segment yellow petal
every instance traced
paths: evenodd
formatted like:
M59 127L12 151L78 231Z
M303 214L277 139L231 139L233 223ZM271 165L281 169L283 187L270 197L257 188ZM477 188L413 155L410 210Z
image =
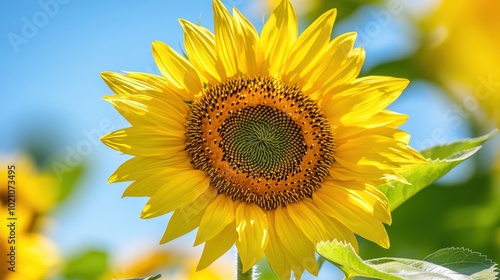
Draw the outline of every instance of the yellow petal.
M196 69L203 74L203 75L207 80L209 84L216 84L222 81L217 71L216 65L217 63L217 57L215 51L215 39L213 34L209 30L205 28L182 19L179 20L179 21L184 31L184 44L189 60Z
M181 95L183 100L194 101L194 96L200 93L203 88L203 84L197 71L191 64L191 63L181 56L170 47L162 42L157 41L153 43L153 56L158 67L163 76L167 79L168 83L176 89L175 91Z
M235 40L236 39L234 21L220 0L213 0L214 19L215 49L219 63L217 65L219 74L223 80L234 76L238 74L238 51Z
M288 263L286 257L286 252L275 230L274 213L273 211L266 212L270 227L268 227L269 233L269 241L267 247L266 245L265 254L270 266L277 275L282 279L290 279L291 273L291 267Z
M369 76L358 79L352 84L326 94L323 97L322 107L328 119L336 124L349 125L366 120L377 114L383 110L397 98L408 84L408 80L404 79L388 77Z
M170 177L175 176L181 172L192 170L192 167L169 167L167 168L163 168L153 175L152 176L150 172L148 176L137 179L131 184L127 187L122 196L123 197L142 197L146 196L151 197L156 193L156 191L162 187L162 183Z
M302 90L312 97L311 98L316 99L320 96L325 93L326 86L331 80L337 72L346 62L355 43L357 35L355 32L350 32L338 36L329 42L328 46L309 73L305 74L304 78L307 82L302 86Z
M166 168L173 167L180 167L191 168L189 154L186 152L180 152L170 157L161 158L149 157L135 157L128 160L118 167L114 173L108 178L108 183L130 181L148 177L152 174L155 174Z
M195 245L198 245L208 240L214 238L218 234L229 224L235 219L234 210L234 203L231 198L223 194L216 197L212 203L208 206L202 219L200 223L199 229L196 236Z
M354 135L362 133L368 129L385 127L390 128L397 128L408 120L408 115L398 113L387 110L383 110L370 118L362 121L356 122L355 125L349 126L335 126L334 130L335 132L335 138L338 142L339 139L350 139Z
M259 74L257 64L257 54L258 50L259 38L258 34L255 28L237 9L233 8L233 15L235 24L237 39L236 38L237 47L240 52L238 56L238 65L241 72L250 75L255 75Z
M366 166L371 165L383 170L393 170L418 165L427 161L417 152L407 145L407 141L409 141L409 135L405 132L396 129L381 127L383 128L368 129L352 135L348 138L342 139L338 139L336 150L336 162L341 165L352 170L357 170Z
M333 89L342 85L350 84L352 82L356 79L361 71L366 55L365 51L361 48L356 48L351 51L348 56L346 60L335 72L329 80L325 83L325 87L327 90Z
M325 63L335 70L340 67L344 63L345 63L353 49L357 36L357 32L347 32L336 37L328 43L328 59L323 62ZM327 72L325 75L329 75Z
M315 210L319 212L316 213L323 223L324 226L328 233L328 240L334 240L349 242L358 253L359 248L356 237L353 232L341 223L335 219L328 216L322 212L316 206Z
M315 246L294 223L286 212L285 207L278 207L275 211L275 223L276 231L285 249L290 253L292 257L299 261L301 267L303 267L313 275L317 275L319 269L315 257ZM296 271L294 267L294 272Z
M286 262L293 272L294 279L301 279L302 274L304 273L305 269L304 265L301 260L298 260L295 256L291 254L287 251L285 255ZM312 259L307 260L309 261L313 261ZM317 261L315 260L314 260L315 263Z
M205 172L196 170L191 170L189 171L179 172L175 177L173 176L163 182L161 188L159 188L147 203L143 210L140 218L153 218L170 212L193 202L209 188L210 178Z
M345 60L338 65L332 65L331 67L332 71L325 72L323 76L319 79L325 82L322 83L322 89L318 92L318 96L325 95L323 94L329 95L337 93L342 91L338 87L349 85L351 83L357 78L361 70L366 56L365 51L361 48L357 48L350 51Z
M206 208L213 200L217 194L216 188L208 188L206 192L200 196L193 202L185 206L175 210L169 221L167 228L160 242L162 244L170 241L176 238L188 233L198 227Z
M338 162L334 162L330 169L330 175L337 180L344 181L358 180L369 184L376 185L381 184L385 182L383 179L384 175L387 171L379 168L374 165L361 165L352 169L352 167L347 167L343 165Z
M162 186L157 183L157 181L152 181L146 178L147 179L139 179L130 184L125 190L123 194L122 193L122 198L125 197L149 197L153 196L156 191Z
M164 77L157 76L152 74L136 72L127 72L124 74L109 72L104 72L100 75L107 84L116 94L124 96L139 95L147 95L163 101L177 108L180 112L184 112L182 109L186 107L177 107L178 99L183 97L176 92L176 88L169 85Z
M388 199L380 190L373 186L353 181L347 182L338 182L327 180L327 186L334 185L333 189L328 189L332 193L343 193L338 197L345 197L350 204L360 208L363 212L370 213L380 221L387 224L391 223L391 218Z
M389 238L381 221L379 218L384 215L390 215L389 213L383 214L379 213L375 213L375 205L371 206L366 203L361 204L355 199L351 193L344 188L340 187L341 182L337 183L325 180L320 189L316 190L314 197L314 201L323 213L339 221L352 231L364 238L374 242L385 248L389 248ZM384 199L386 197L379 197L380 200Z
M322 56L330 39L331 34L336 15L336 10L333 9L326 12L313 22L299 37L292 47L289 54L283 75L283 79L291 84L297 84L300 88L307 82L303 80L306 73L317 66L318 61Z
M141 73L135 73L134 77L132 75L116 73L112 72L104 72L100 74L102 78L106 83L116 94L121 95L129 95L138 94L155 93L159 96L164 94L163 89L168 88L166 81L159 77L157 79L152 77L157 77L151 74Z
M108 146L114 149L127 154L138 156L160 156L171 155L180 151L184 150L185 144L185 134L174 133L160 127L144 126L142 127L131 127L115 131L102 136L101 141Z
M236 226L234 221L228 225L216 236L212 239L206 241L201 258L196 269L197 270L201 270L207 267L229 250L234 244L237 237L237 234L235 228Z
M315 243L327 240L326 230L322 222L315 213L312 208L315 208L315 206L306 200L302 200L301 202L287 205L286 209L290 217L297 226L307 237L311 242Z
M158 99L145 95L134 95L132 96L117 95L113 96L106 96L103 99L111 103L120 113L128 121L134 126L139 125L156 125L178 131L181 133L186 128L184 127L189 108L182 100L178 99L179 103L175 107ZM177 111L176 107L180 107L181 111ZM175 99L174 95L171 99ZM176 101L171 100L171 103Z
M238 253L243 265L243 272L247 271L263 257L269 239L268 226L269 226L265 212L258 206L254 204L249 204L242 202L237 207L235 216L236 222L236 229L238 236L236 242L236 246L238 250Z
M288 0L283 0L273 12L262 28L260 44L259 45L259 61L258 65L262 67L260 72L264 75L269 75L277 77L284 65L286 61L289 51L297 38L298 31L298 27L294 9Z
M174 93L170 87L169 87L167 82L164 77L148 73L137 72L129 71L125 71L126 78L127 76L129 80L136 80L142 81L148 84L149 86L159 90L164 93L164 96L168 96L170 94Z

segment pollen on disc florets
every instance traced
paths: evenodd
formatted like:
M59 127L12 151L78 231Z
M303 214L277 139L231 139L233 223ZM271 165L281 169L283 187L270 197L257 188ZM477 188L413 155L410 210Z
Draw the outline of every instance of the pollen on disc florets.
M207 88L200 99L192 104L191 112L187 120L186 136L187 140L186 150L190 153L192 163L196 169L205 171L211 178L211 185L217 189L219 194L225 194L233 199L255 204L268 211L291 203L295 203L306 197L311 197L315 189L319 188L334 159L334 140L330 126L315 102L301 92L298 88L286 84L272 77L262 76L250 77L244 76L230 79L225 82Z

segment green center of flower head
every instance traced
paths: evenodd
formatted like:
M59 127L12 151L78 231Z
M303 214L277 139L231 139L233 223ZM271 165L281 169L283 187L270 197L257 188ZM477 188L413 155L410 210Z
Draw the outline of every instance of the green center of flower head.
M221 194L229 195L232 199L256 204L266 211L311 197L314 191L320 187L334 159L334 141L330 126L315 102L306 96L298 89L273 78L259 76L251 78L243 76L207 88L201 98L192 104L191 112L187 121L186 135L187 143L186 150L190 153L192 163L196 169L205 171L211 178L211 184Z
M231 168L239 168L242 172L266 178L283 176L291 171L295 170L305 154L307 148L302 133L300 126L295 123L290 116L278 109L262 105L257 105L244 108L237 114L226 119L221 126L219 132L221 139L220 146L223 152L223 156L222 160L229 161Z

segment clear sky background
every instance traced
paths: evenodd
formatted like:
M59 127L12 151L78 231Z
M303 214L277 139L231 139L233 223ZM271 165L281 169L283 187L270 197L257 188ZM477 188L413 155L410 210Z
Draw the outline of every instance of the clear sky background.
M79 149L86 152L78 154L87 167L76 193L53 215L54 224L46 233L56 241L63 254L69 254L90 246L103 247L120 260L157 245L167 224L169 215L149 220L142 220L138 217L147 198L120 198L127 184L106 184L107 177L128 157L106 147L96 140L103 134L129 125L112 107L100 98L111 93L98 74L104 71L132 71L158 73L151 52L151 43L156 40L163 41L180 52L183 44L183 34L177 19L183 18L213 29L212 1L200 0L166 1L154 0L145 1L119 0L98 1L64 0L18 1L6 0L0 3L0 155L20 153L27 144L38 143L47 149L49 158L73 160L70 154ZM456 125L451 126L444 113L456 109L431 85L413 80L410 86L399 100L390 107L394 110L411 116L403 128L412 134L412 145L418 149L429 147L432 141L440 143L469 136L470 132L463 116L457 113ZM382 61L392 59L414 50L411 43L416 35L404 20L398 19L381 28L381 33L363 44L367 52L367 61L365 67L369 68ZM334 28L336 34L366 27L367 21L375 19L368 8ZM259 12L246 1L223 1L227 7L235 6L244 12L260 31L265 13ZM190 249L195 236L191 233L166 246L177 248L197 254L202 248ZM465 166L447 180L460 180L470 171ZM444 134L436 139L433 133L442 129Z

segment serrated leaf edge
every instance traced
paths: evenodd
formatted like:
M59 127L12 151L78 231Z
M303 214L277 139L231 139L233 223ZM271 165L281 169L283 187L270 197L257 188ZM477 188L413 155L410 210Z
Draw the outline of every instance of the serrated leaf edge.
M467 159L473 155L482 148L482 145L479 145L473 148L467 149L466 149L454 152L449 156L443 159L439 158L431 159L433 158L427 158L427 163L431 162L432 163L446 163L458 161Z
M420 151L420 153L424 153L433 149L437 148L441 148L452 145L473 140L474 141L480 142L484 142L500 131L497 127L495 129L488 133L484 135L477 137L471 137L462 139L458 139L447 143L439 144L429 148Z
M491 259L486 256L488 255L485 255L479 252L476 252L468 248L462 247L445 247L447 248L442 248L428 255L422 259L423 261L427 261L428 257L433 255L437 253L442 250L463 250L469 253L476 254L480 256L478 257L484 257L485 260L481 262L489 262L494 264L490 267L486 269L493 269L493 273L496 278L499 275L500 271L498 268L498 264ZM442 264L437 264L440 265Z

